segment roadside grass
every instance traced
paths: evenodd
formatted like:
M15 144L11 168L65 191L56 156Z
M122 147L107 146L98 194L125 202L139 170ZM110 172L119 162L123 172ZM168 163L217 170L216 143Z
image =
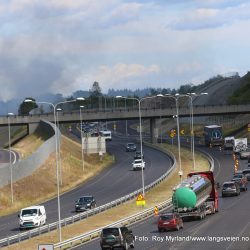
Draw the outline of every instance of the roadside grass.
M14 197L14 203L11 205L10 196L10 184L0 189L0 216L2 216L18 211L22 208L31 205L38 204L54 197L57 195L56 167L56 162L55 153L52 153L43 165L29 176L13 183ZM62 179L62 186L59 188L61 193L68 191L81 184L88 179L94 176L112 164L113 160L111 156L107 154L105 154L102 161L100 161L98 155L85 155L84 160L85 164L84 172L83 172L81 156L81 145L62 135L61 157ZM24 155L28 155L35 148L42 143L41 137L36 137L35 135L31 135L18 143L15 147L18 151L20 148ZM18 227L18 220L17 225Z
M177 163L176 169L171 173L169 177L157 186L145 194L146 204L144 208L136 206L136 200L130 201L115 208L108 210L79 222L62 228L62 236L63 240L68 239L73 237L107 225L111 223L134 214L141 211L144 209L152 207L170 198L172 194L172 189L178 184L180 180L178 174L179 168ZM58 231L52 231L54 232L47 233L31 239L27 241L21 242L4 249L14 250L25 249L29 250L37 248L38 244L52 244L58 242ZM181 148L181 158L182 162L183 176L186 176L188 173L193 171L191 154L188 149ZM200 154L196 152L196 171L204 171L209 170L209 164L207 160ZM174 155L178 158L178 151L176 147L171 145L162 144L161 146L167 150L172 151Z
M44 141L45 141L49 138L48 134L40 129L38 129L32 134L27 136L13 146L12 145L12 150L14 150L18 152L20 156L21 159L24 159L31 155L34 151L40 147ZM17 137L16 133L13 137ZM20 132L24 131L20 129L19 132Z

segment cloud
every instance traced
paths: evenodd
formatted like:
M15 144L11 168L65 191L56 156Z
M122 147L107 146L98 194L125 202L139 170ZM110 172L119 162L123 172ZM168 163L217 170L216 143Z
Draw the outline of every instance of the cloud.
M74 90L82 89L80 88L87 85L90 88L94 81L99 82L102 88L103 92L107 92L109 88L129 88L134 89L142 87L142 82L145 83L145 79L149 78L160 73L160 68L156 65L151 65L147 67L143 65L137 64L129 64L119 63L111 67L106 65L101 65L94 69L92 69L90 73L86 74L80 71L77 67L73 68L69 68L64 72L64 76L71 76L72 78L67 80L70 82L71 89L73 85ZM61 86L63 81L61 80L54 84L54 87L58 88L60 86L60 90L65 90L67 93L67 85ZM76 70L79 73L76 76Z
M220 1L217 3L212 0L205 3L202 7L196 8L187 9L177 17L169 23L168 27L177 30L191 30L206 29L219 28L225 26L231 25L235 22L242 20L250 20L250 12L248 11L250 7L250 3L246 3L238 4L234 6L228 6L226 7L222 4L225 4L225 1ZM225 8L221 8L222 5Z
M111 88L121 88L166 87L176 88L181 84L192 81L196 83L221 72L233 69L246 70L249 66L250 36L247 31L250 24L250 1L216 0L201 1L195 0L154 0L102 0L45 0L41 1L27 0L2 0L0 7L0 86L2 90L0 96L0 101L27 95L35 96L39 93L51 92L69 95L76 90L88 90L95 81L99 81L104 92Z

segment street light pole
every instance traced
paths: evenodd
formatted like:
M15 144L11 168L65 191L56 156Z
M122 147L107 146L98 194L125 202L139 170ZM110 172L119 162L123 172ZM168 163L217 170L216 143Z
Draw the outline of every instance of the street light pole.
M139 126L140 142L141 158L143 161L143 153L142 142L143 144L142 137L142 127L141 110L141 102L147 99L155 98L156 96L145 97L140 99L134 97L130 97L116 96L117 99L121 98L130 100L134 100L138 102L139 116ZM144 176L144 170L142 166L142 191L143 197L145 197L145 193Z
M82 108L83 108L85 107L81 105L80 108L80 127L81 141L81 149L82 163L82 170L84 173L84 154L83 139L82 124L82 111L81 113Z
M182 182L182 177L183 173L182 168L181 156L180 147L180 136L179 119L179 108L178 99L183 96L178 93L174 94L176 95L164 94L166 95L160 94L158 94L157 97L164 97L173 98L175 100L176 110L177 129L177 135L178 153L179 169L180 182L181 180Z
M13 183L13 167L12 163L11 150L11 144L10 127L10 116L11 116L15 115L12 113L8 113L8 118L7 116L8 122L8 132L9 148L9 160L10 176L10 184L11 198L11 202L13 205L14 200Z
M186 97L187 96L188 96L190 101L190 106L191 122L191 148L193 163L193 169L195 172L196 161L195 163L195 158L194 143L195 143L194 140L194 126L193 109L193 98L196 97L204 95L208 95L208 93L207 92L203 92L199 94L193 93L187 93Z
M59 174L60 184L62 187L62 173L61 158L60 154L61 148L61 142L59 142L58 145L58 153L57 151L59 162ZM59 141L60 139L58 131L60 129L59 126L59 118L58 113L63 110L61 108L57 108L56 111L56 118L58 130L57 129L55 133L57 134L56 136Z
M62 104L74 102L78 100L81 101L85 100L84 98L80 97L73 100L66 101L55 104L48 102L42 102L34 101L30 99L27 99L23 102L30 102L34 103L51 105L53 108L54 126L55 134L55 138L56 156L56 170L57 188L57 194L58 212L58 222L59 238L59 242L63 241L62 240L61 223L60 200L60 192L59 173L59 166L58 147L58 140L57 135L58 137L56 122L57 124L56 114L56 110L57 106Z
M143 157L144 157L143 153L142 144L142 128L141 113L141 104L142 98L141 100L137 99L139 107L139 123L140 139L140 143L141 157L142 163L143 161ZM145 190L144 175L144 167L142 164L142 185L143 197L145 197Z

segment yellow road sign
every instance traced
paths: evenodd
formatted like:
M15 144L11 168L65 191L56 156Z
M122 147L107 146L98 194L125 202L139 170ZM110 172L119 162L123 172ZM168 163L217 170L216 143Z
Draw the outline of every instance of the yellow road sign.
M139 194L136 200L136 205L139 206L144 206L146 201L145 200L144 196L141 194Z

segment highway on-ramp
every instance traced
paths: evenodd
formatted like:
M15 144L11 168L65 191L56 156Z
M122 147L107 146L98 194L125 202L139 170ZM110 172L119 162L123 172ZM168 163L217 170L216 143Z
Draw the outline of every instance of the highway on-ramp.
M112 167L105 170L100 174L81 186L60 196L61 206L61 218L69 217L75 214L74 208L75 202L80 196L91 194L95 197L98 206L119 198L141 188L142 184L141 171L131 171L132 164L134 153L132 152L125 152L125 146L128 141L117 138L113 137L112 141L107 143L107 150L115 156L115 162ZM169 169L172 164L171 160L167 155L163 153L145 146L144 148L143 146L146 165L144 173L145 177L145 185L147 185L155 180L165 173ZM0 218L0 237L1 239L11 235L19 233L19 220L16 213L11 215ZM55 198L44 203L47 215L47 223L51 223L57 221L58 218L57 199Z
M173 250L201 250L218 250L222 249L235 250L245 250L250 249L250 215L249 211L250 203L250 191L241 192L241 196L233 197L221 198L221 194L219 189L219 212L213 215L208 215L204 220L190 221L184 222L184 229L179 231L158 232L157 227L157 218L155 217L145 220L130 227L132 229L135 236L135 249L154 250L170 249ZM232 155L221 152L217 148L211 149L203 147L202 149L212 155L215 161L215 170L214 172L217 180L221 183L225 181L231 180L234 166ZM100 249L99 239L96 240L85 245L74 248L75 249L93 250ZM240 161L241 169L246 168L246 162ZM248 183L248 188L250 189L250 185Z

